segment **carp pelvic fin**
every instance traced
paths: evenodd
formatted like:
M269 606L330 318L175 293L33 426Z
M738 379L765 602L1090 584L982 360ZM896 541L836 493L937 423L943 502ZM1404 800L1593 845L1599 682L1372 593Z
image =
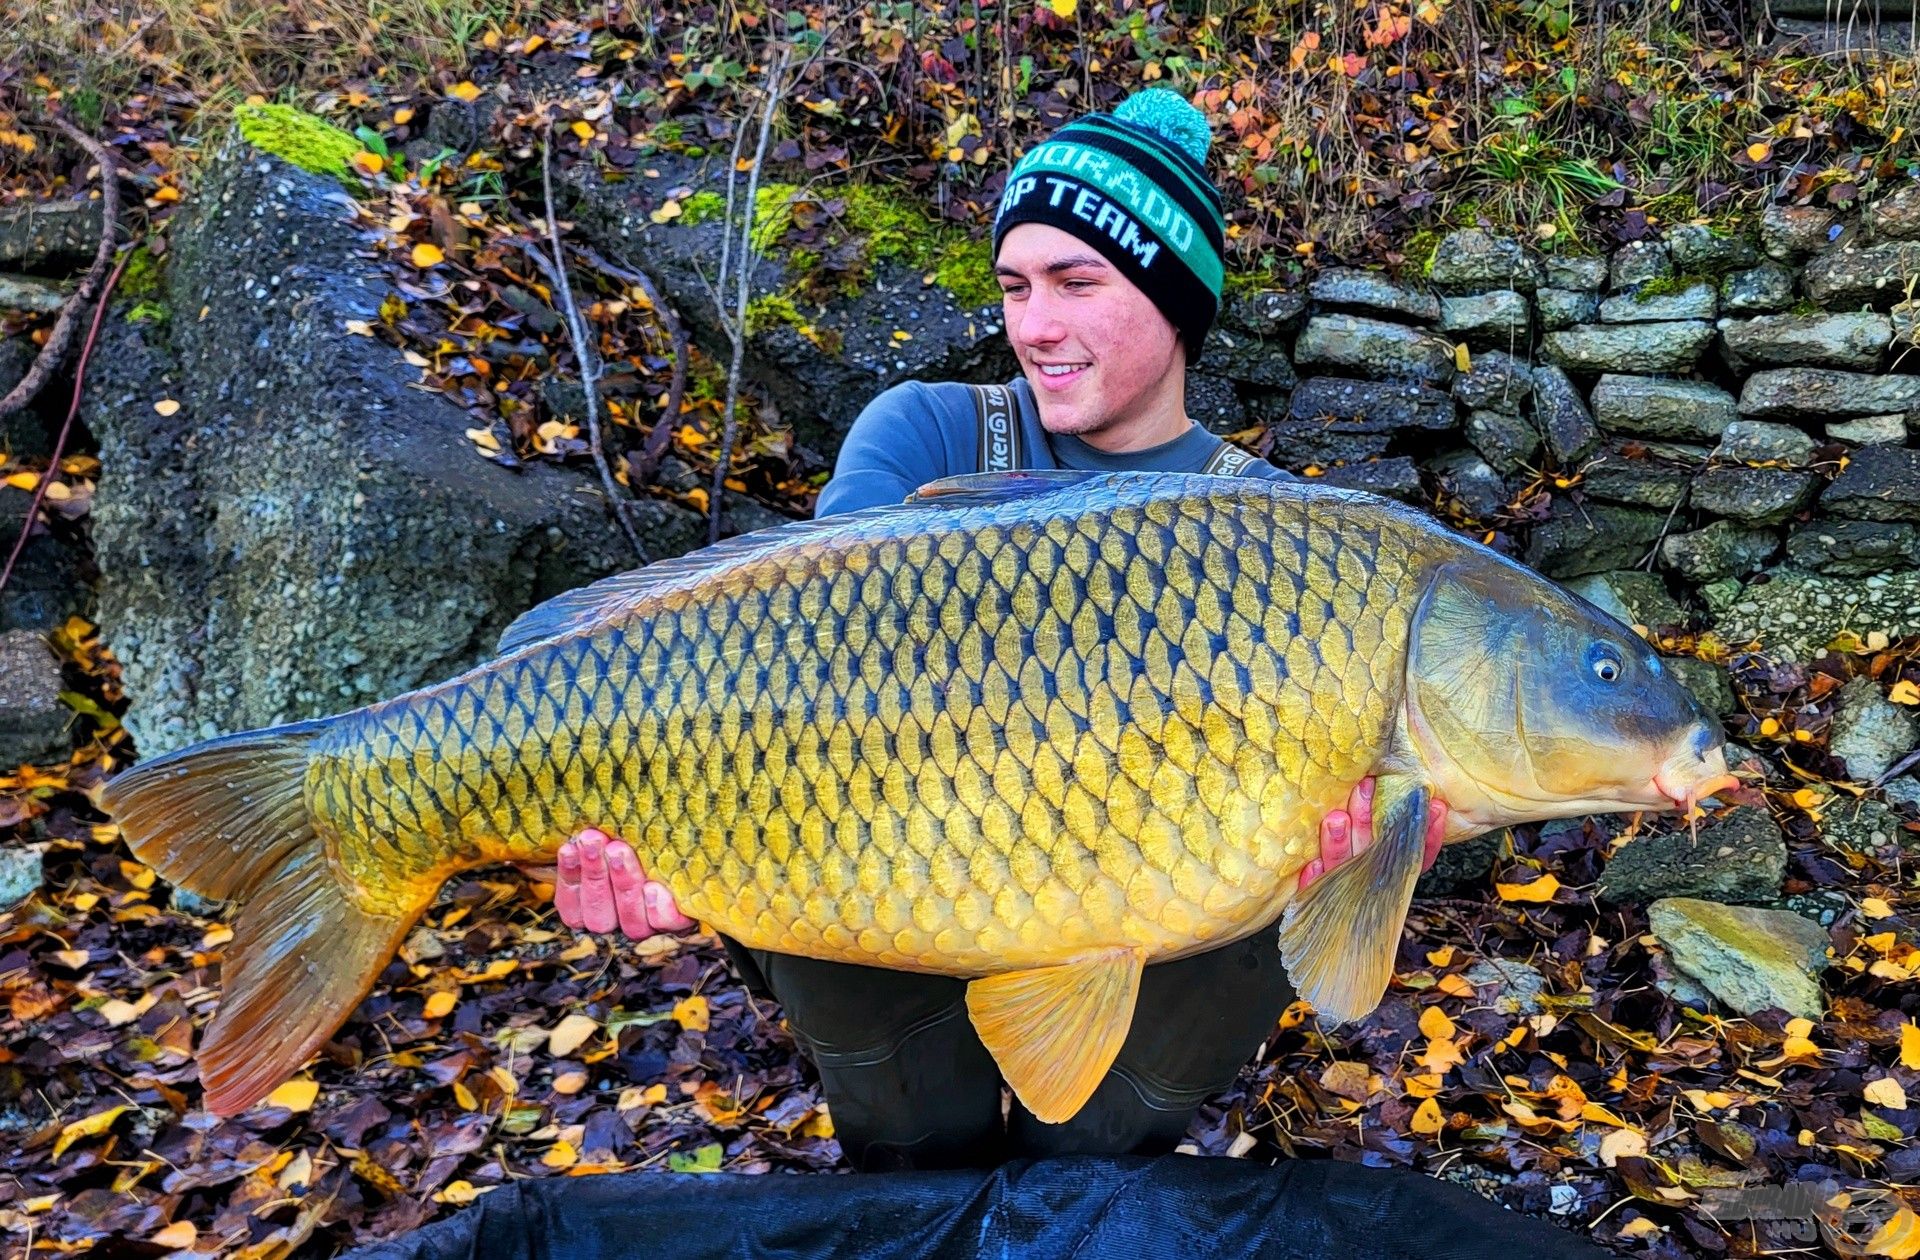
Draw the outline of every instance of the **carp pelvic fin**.
M1044 1123L1064 1123L1077 1113L1105 1076L1129 1032L1146 951L1131 947L1103 950L1063 965L1019 971L976 979L969 984L965 998L972 1023L1020 1102Z
M1430 789L1423 785L1394 784L1379 778L1375 842L1362 856L1348 861L1312 885L1285 909L1279 936L1284 965L1298 992L1323 1016L1337 1024L1359 1019L1377 1006L1390 983L1402 928L1422 866Z
M1007 471L980 472L949 476L922 485L912 492L906 503L934 502L941 507L963 506L969 503L996 503L1068 488L1106 474L1096 470L1058 469L1022 469Z

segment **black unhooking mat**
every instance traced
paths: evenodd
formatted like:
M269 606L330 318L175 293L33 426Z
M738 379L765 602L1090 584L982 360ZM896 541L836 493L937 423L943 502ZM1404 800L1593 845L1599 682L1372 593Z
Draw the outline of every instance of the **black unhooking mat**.
M1177 1156L1081 1156L1012 1161L996 1169L890 1173L765 1175L634 1173L523 1181L493 1192L460 1213L397 1239L348 1252L341 1260L579 1260L777 1257L781 1260L903 1260L908 1257L1058 1257L1076 1260L1139 1260L1143 1257L1250 1256L1308 1260L1458 1260L1485 1256L1605 1260L1611 1253L1547 1222L1509 1212L1462 1188L1410 1171L1374 1169L1326 1160L1292 1160L1268 1167L1235 1159Z

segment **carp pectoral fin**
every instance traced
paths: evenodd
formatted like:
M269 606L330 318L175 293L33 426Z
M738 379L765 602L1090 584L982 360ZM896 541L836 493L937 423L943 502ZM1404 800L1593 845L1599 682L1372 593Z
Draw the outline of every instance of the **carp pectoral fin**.
M1104 1078L1129 1032L1145 956L1143 948L1105 949L1063 965L1019 971L976 979L968 985L966 1000L972 1023L1021 1103L1044 1123L1063 1123L1074 1116Z
M1384 776L1377 783L1375 841L1368 850L1312 884L1285 910L1279 934L1284 965L1297 991L1322 1016L1337 1024L1359 1019L1377 1006L1390 983L1401 932L1422 864L1429 791L1425 785L1393 784Z

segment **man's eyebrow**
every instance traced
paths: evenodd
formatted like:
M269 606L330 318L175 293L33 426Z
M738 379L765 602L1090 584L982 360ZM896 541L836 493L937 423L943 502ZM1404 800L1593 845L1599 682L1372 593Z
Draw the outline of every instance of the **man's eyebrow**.
M1083 254L1064 257L1050 262L1042 269L1045 274L1051 275L1083 267L1103 269L1108 265L1104 259L1097 255ZM1023 273L1001 263L995 269L996 276L1020 277Z

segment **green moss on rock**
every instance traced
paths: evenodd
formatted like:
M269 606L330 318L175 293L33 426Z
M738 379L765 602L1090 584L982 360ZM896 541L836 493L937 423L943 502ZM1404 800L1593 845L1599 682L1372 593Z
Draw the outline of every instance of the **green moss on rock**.
M163 275L163 263L144 244L136 248L130 256L117 287L117 294L122 297L138 300L152 297L160 291Z
M319 117L285 104L242 105L235 112L241 135L252 145L312 173L332 177L344 183L357 183L349 163L353 155L364 147L356 137Z

